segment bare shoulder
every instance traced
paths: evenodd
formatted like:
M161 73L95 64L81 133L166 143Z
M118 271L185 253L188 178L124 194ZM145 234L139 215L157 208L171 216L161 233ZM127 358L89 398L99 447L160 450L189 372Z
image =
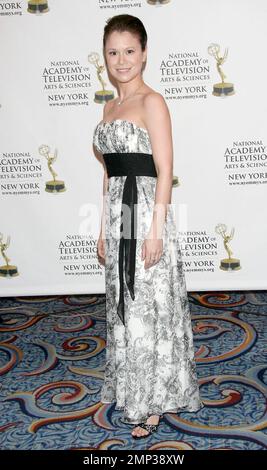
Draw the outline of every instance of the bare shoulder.
M147 93L144 94L144 102L151 101L160 102L164 102L165 104L165 100L161 93L158 92L154 90L150 89Z
M169 116L169 109L166 102L164 97L160 93L156 91L152 91L152 92L147 93L144 97L143 105L146 118L147 120L151 117L157 118L156 117L156 116L160 117L160 115L163 119Z
M109 114L113 107L114 106L115 98L112 98L114 99L108 101L104 104L103 113L103 119L105 119L105 117Z
M151 91L151 92L146 93L144 97L143 104L145 111L145 113L151 115L151 113L161 113L165 114L168 113L168 107L166 103L165 99L160 93L155 91Z

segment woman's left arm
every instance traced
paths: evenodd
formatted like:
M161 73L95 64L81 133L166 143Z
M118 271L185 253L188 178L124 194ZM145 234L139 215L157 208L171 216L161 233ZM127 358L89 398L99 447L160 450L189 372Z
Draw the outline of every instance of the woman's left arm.
M152 93L145 96L144 101L144 118L151 142L153 157L157 173L157 179L152 222L147 238L162 238L164 225L167 214L168 206L171 202L172 194L173 168L173 153L172 130L171 120L169 110L165 101L162 95L158 93Z

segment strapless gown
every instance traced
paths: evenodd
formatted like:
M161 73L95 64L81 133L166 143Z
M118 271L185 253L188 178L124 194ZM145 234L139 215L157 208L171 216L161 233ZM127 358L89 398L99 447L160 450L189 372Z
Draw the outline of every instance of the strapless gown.
M204 406L200 396L194 353L193 334L182 259L172 204L169 205L163 234L163 253L158 263L147 269L141 259L141 250L144 239L149 230L152 220L157 178L149 176L136 176L138 200L137 209L137 231L135 269L135 297L133 301L124 279L125 325L117 315L117 306L119 299L119 248L122 198L126 175L109 177L105 209L106 221L105 225L106 245L105 269L106 311L106 358L104 379L101 391L101 403L114 403L116 410L123 410L122 422L136 424L147 419L152 414L176 413L180 411L196 411ZM94 131L93 142L97 150L104 155L114 153L114 159L118 153L136 153L153 154L148 131L127 120L118 119L110 122L99 122Z

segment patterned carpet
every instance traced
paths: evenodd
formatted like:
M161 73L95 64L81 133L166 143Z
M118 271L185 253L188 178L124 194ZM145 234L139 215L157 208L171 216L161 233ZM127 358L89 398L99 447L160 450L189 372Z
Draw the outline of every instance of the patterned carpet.
M114 410L114 404L101 406L99 399L105 360L105 295L99 295L0 298L1 332L0 350L1 400L0 449L138 449L157 450L161 449L194 450L221 449L248 450L267 450L266 390L267 376L266 345L267 291L243 292L230 292L189 292L197 369L201 395L206 407L195 413L183 412L175 414L165 414L156 434L141 440L134 440L130 433L132 426L121 423L122 412Z

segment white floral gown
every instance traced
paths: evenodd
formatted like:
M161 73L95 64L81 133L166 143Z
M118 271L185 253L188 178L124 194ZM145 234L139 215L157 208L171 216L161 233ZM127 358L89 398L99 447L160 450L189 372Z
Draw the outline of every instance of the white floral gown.
M145 421L151 414L176 413L180 411L196 411L204 406L200 398L194 353L191 317L181 254L172 206L169 204L163 235L163 253L158 263L145 270L141 255L142 244L151 226L157 178L146 176L136 176L138 194L136 264L135 273L135 297L133 301L124 282L125 326L117 314L117 305L119 298L119 282L118 259L121 217L121 207L123 188L126 176L113 176L108 179L108 190L105 204L106 212L106 245L105 268L106 310L107 337L106 342L106 360L104 380L101 392L101 403L115 403L115 410L123 410L122 422L135 424ZM127 120L118 119L110 122L99 122L94 131L93 142L97 150L102 153L122 153L137 152L153 154L148 131Z

